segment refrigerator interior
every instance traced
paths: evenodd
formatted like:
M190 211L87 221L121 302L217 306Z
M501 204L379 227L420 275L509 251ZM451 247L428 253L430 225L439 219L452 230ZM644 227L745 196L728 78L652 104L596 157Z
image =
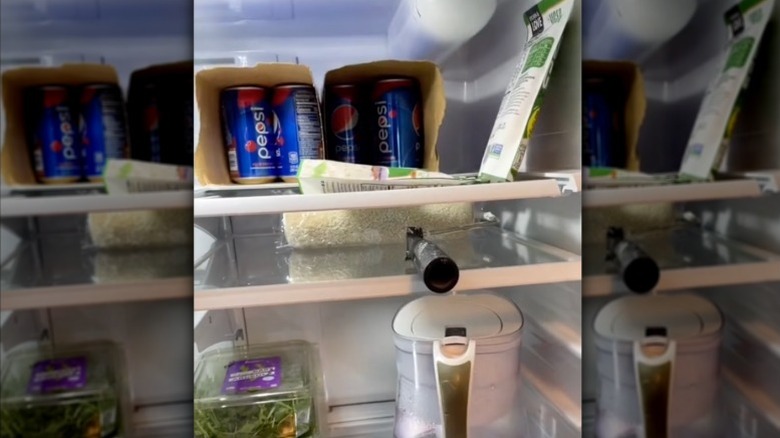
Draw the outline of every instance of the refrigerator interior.
M625 3L622 19L617 17L619 0L589 0L583 3L583 60L617 60L632 61L638 65L643 76L647 106L644 121L640 131L638 147L642 172L677 172L706 88L718 70L729 35L722 15L737 2L733 0L703 0L663 1L645 5L640 2ZM728 155L724 161L725 171L775 170L780 168L780 128L776 122L780 107L780 87L775 79L780 68L780 7L775 3L773 14L764 32L750 77L743 108L737 120Z
M251 66L263 62L285 62L306 65L311 69L316 89L321 92L324 75L327 71L346 65L386 59L416 60L434 60L438 65L444 78L446 97L446 114L437 139L441 171L448 173L477 172L501 100L526 38L522 15L532 4L529 0L486 0L480 3L459 1L456 6L447 1L426 2L430 10L420 19L414 9L415 2L407 0L341 0L324 3L312 0L246 0L240 1L196 0L194 8L195 23L194 34L195 70L217 66ZM550 85L528 153L528 170L548 170L580 169L579 145L581 118L579 105L569 104L580 100L580 32L579 5L576 1L553 70ZM196 143L199 126L196 114ZM432 34L446 35L437 40Z
M319 344L330 415L328 419L333 436L391 436L394 408L396 374L391 324L394 313L414 296L415 276L396 280L410 271L397 247L382 251L372 248L334 249L318 260L293 259L296 255L278 245L283 242L280 213L269 205L285 191L281 189L264 197L253 191L210 192L215 197L241 197L275 214L221 214L219 204L196 203L195 240L195 355L220 345L244 345L299 338ZM445 82L446 112L437 143L443 173L469 173L477 171L495 116L526 36L522 15L532 3L525 0L470 2L425 2L430 9L419 14L413 1L338 0L326 3L309 0L250 0L237 2L195 1L195 71L216 66L252 66L261 62L290 62L309 66L319 93L326 71L346 65L385 59L431 59L438 64ZM452 245L467 254L461 276L471 275L467 294L480 289L477 278L489 278L493 268L529 268L527 278L507 276L494 291L511 299L522 309L527 322L524 329L522 402L527 404L529 436L559 437L580 436L579 379L580 298L579 265L580 195L551 198L474 203L475 216L489 210L499 222L485 233L467 234ZM528 171L579 169L580 93L579 2L575 2L528 155ZM556 266L576 267L577 277L556 279L563 273ZM534 276L529 270L544 264L554 269ZM293 273L296 263L303 267L301 279Z
M394 297L369 300L339 301L195 312L195 358L207 350L228 346L255 345L278 341L301 340L316 343L319 349L329 410L327 419L331 436L361 436L384 437L391 436L397 386L395 353L391 325L394 313L414 297ZM580 356L579 283L560 284L501 289L490 291L512 299L522 310L526 319L521 356L521 379L516 408L524 413L530 437L579 437Z
M195 284L196 310L200 294L214 293L213 308L195 312L195 357L215 348L301 339L318 344L323 370L329 411L328 419L333 436L389 436L392 430L396 384L396 364L391 325L394 315L404 304L429 292L413 293L388 288L387 277L406 272L416 276L400 245L332 249L315 257L284 247L279 215L195 218ZM506 279L519 285L492 289L470 287L461 293L493 292L511 299L522 310L525 320L521 357L522 383L518 408L527 413L529 436L561 437L580 436L580 362L581 298L579 281L557 281L549 273L526 283L524 278ZM571 194L568 198L490 202L474 205L475 212L490 211L500 219L493 232L472 234L441 243L464 272L488 276L502 265L516 264L530 268L564 262L556 258L577 254L580 239L579 196ZM336 282L353 283L362 293L345 291L322 297L306 290ZM257 296L260 304L244 307L241 293L233 291L244 289Z
M626 230L630 235L632 226L647 229L650 221L660 218L664 227L632 236L657 262L662 270L656 293L694 292L714 301L723 312L726 320L720 363L724 378L718 397L720 413L726 421L720 426L724 436L767 437L780 434L780 394L768 384L780 368L775 314L780 311L778 273L780 246L780 200L777 195L755 192L729 195L728 188L702 185L687 194L685 187L614 189L595 194L592 206L624 208L622 219L628 221ZM638 144L642 172L677 172L707 85L717 71L728 36L722 14L737 2L726 0L699 0L647 3L592 0L583 4L583 59L632 61L638 65L643 77L647 106ZM723 170L739 172L780 169L780 130L776 122L780 107L776 77L780 67L780 7L776 5L761 41L742 108ZM590 207L585 212L584 258L583 343L585 358L596 358L593 325L597 313L606 303L627 291L604 260L606 250L603 236L610 221L601 218L588 223L600 209ZM583 361L583 437L596 434L598 384L595 359ZM630 221L628 212L627 207L644 209L643 220ZM666 209L670 209L677 222L665 221ZM611 194L621 202L607 200ZM586 207L591 202L585 193ZM618 4L623 9L619 19Z
M772 437L780 432L780 392L772 382L780 366L780 333L776 314L780 309L780 283L776 279L780 248L780 200L776 194L756 198L675 204L675 211L681 216L685 211L697 217L697 223L684 226L688 236L655 230L647 240L636 240L650 256L655 258L661 269L661 285L665 276L675 275L674 282L667 282L662 294L694 293L714 302L723 313L725 322L718 366L721 377L717 401L717 413L724 421L718 425L723 437ZM595 436L599 393L596 361L587 359L596 357L594 322L598 311L609 302L624 294L591 294L586 285L583 303L583 348L586 359L583 364L583 436ZM605 263L597 261L584 266L585 282L589 273L604 269ZM605 251L586 243L584 250L586 261ZM717 270L729 270L729 276L717 276ZM670 274L674 268L688 273ZM762 281L764 272L770 279Z
M14 296L14 310L2 310L2 356L35 343L51 343L56 346L105 338L120 343L125 348L133 398L135 432L140 436L174 436L190 429L192 386L190 374L181 372L178 365L190 361L190 349L176 340L190 339L191 298L185 298L190 287L181 277L191 278L191 249L174 247L168 250L104 253L86 250L89 241L85 210L72 215L11 216L10 205L26 207L25 201L53 210L57 201L52 192L17 192L6 198L8 187L3 185L2 249L3 293L6 297ZM185 0L129 0L125 1L79 0L58 1L4 0L0 6L2 34L0 67L3 71L25 66L56 66L69 63L99 63L114 66L126 98L131 72L152 65L192 59L191 1ZM121 283L134 276L147 282L147 292L141 301L134 301L139 294L112 283ZM34 308L33 304L41 301L59 304L48 308ZM52 300L25 298L27 290ZM156 268L147 262L152 259L166 262ZM5 131L5 116L3 112L0 130ZM95 306L92 302L112 302ZM157 292L167 297L160 301Z

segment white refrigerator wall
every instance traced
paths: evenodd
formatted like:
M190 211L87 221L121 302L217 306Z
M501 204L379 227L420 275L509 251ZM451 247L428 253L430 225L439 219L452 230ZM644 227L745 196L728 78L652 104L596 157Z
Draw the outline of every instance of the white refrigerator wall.
M587 0L583 10L583 59L628 60L638 63L642 71L647 102L645 120L640 132L639 148L642 170L648 172L673 172L677 171L706 87L717 72L729 36L722 15L738 0L664 0L653 2L610 0ZM777 122L780 111L780 84L777 80L780 70L780 6L775 2L774 12L761 41L743 108L739 116L726 164L732 171L780 169L780 126ZM620 4L624 16L619 19L616 10Z
M3 0L0 4L0 48L2 55L0 66L3 71L22 66L56 66L65 63L91 62L112 65L117 70L122 88L126 94L132 72L150 65L192 59L192 2L187 0ZM192 396L191 374L182 371L181 364L191 361L190 346L179 341L190 339L191 300L169 301L50 309L41 320L45 322L56 345L99 339L109 339L121 343L126 349L135 405L143 405L190 401ZM9 315L2 328L3 349L6 354L20 339L37 340L40 334L29 324L17 324ZM19 244L18 237L25 237L24 228L7 227L3 224L3 259ZM55 217L47 222L54 225L58 222L72 223L72 219ZM0 115L0 130L5 131L5 113ZM60 254L62 258L74 257L70 254Z

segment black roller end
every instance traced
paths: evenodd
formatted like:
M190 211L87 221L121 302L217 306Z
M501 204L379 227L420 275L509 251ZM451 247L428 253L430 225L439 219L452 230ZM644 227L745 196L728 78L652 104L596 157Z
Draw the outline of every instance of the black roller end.
M423 273L423 279L427 288L433 292L438 293L445 293L450 291L457 285L459 278L459 269L456 263L451 259L447 257L440 257L432 260L426 267Z
M654 259L647 257L639 257L627 265L623 272L623 280L630 291L642 294L649 292L655 288L659 281L660 277L660 270Z

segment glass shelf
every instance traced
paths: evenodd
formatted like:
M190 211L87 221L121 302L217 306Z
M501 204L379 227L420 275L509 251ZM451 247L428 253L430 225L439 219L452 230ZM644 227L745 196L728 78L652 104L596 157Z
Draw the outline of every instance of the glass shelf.
M427 291L411 263L405 260L405 244L395 244L300 250L284 246L282 234L268 234L237 236L213 243L211 250L195 267L195 310L290 303L389 296ZM579 280L580 256L520 237L491 223L432 235L428 238L439 245L458 265L461 272L457 290L465 290Z
M3 310L39 307L42 302L48 307L58 306L173 298L191 296L191 271L192 248L188 246L175 246L156 248L106 250L90 247L89 238L83 233L53 233L36 236L21 243L2 265L2 279L0 286Z
M680 226L673 228L627 236L638 245L655 260L661 270L661 277L656 290L666 290L759 282L780 280L780 256L728 239L721 235L692 226ZM584 278L583 293L587 295L598 295L627 290L615 277L615 268L612 263L606 261L606 244L585 243L583 247L584 260L583 273Z

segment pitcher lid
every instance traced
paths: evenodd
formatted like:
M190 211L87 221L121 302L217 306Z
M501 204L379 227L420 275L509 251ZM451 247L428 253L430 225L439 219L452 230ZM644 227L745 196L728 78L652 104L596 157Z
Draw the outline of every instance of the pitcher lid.
M723 324L723 318L719 309L711 301L695 295L653 295L649 296L627 296L611 301L600 310L595 320L594 327L597 334L605 338L627 341L639 340L645 337L648 328L664 328L669 338L682 339L709 335L719 331Z
M482 341L500 338L517 333L523 325L523 317L519 309L512 301L496 295L481 294L477 295L464 295L426 296L408 303L399 310L393 321L393 330L398 336L417 341L431 341L443 338L448 328L465 328L468 338Z

